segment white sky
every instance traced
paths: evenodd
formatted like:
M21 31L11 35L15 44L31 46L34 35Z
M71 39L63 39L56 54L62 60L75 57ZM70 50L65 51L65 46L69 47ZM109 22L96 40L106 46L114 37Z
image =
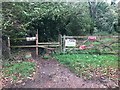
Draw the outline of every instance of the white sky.
M111 3L112 0L105 0L109 3ZM116 2L117 4L120 0L116 0Z
M88 0L53 0L57 2L57 1L68 1L68 2L81 1L81 2L87 2ZM14 1L14 2L22 2L22 1L24 2L24 1L31 2L31 1L33 2L33 1L39 1L39 0L9 0L9 1ZM111 0L95 0L99 2L101 1L107 1L109 3L111 2ZM50 1L50 0L42 0L46 2ZM116 3L118 3L120 0L116 0ZM2 1L8 1L8 0L2 0ZM1 0L0 0L1 1ZM91 0L92 1L92 0Z
M103 2L112 3L110 2L114 0L96 0L98 2L105 1ZM117 4L120 0L116 0L116 2ZM95 0L90 0L90 1L94 1ZM83 1L85 0L80 0ZM86 0L86 1L87 1L88 0Z

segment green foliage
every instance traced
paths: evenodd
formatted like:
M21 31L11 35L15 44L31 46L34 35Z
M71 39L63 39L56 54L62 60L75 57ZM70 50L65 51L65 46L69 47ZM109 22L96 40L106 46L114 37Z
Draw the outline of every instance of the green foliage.
M4 2L2 3L3 23L3 35L6 35L11 37L12 38L24 37L29 36L35 36L36 30L40 31L39 32L39 40L42 41L53 41L57 40L57 37L59 33L69 35L89 35L91 29L94 29L94 34L100 34L100 31L102 36L102 34L107 35L103 32L112 33L114 32L113 26L113 22L116 22L118 17L118 12L116 8L118 8L116 6L112 6L102 2L98 2L96 6L96 17L94 23L92 18L90 15L89 8L89 4L87 3L82 2L78 3L74 2L70 3L70 2L32 2L33 3L27 2ZM18 42L17 39L16 42Z
M106 4L108 3L102 2L98 2L96 6L96 11L97 13L95 23L96 21L96 25L98 32L102 32L100 31L105 32L106 32L110 34L114 32L114 30L113 23L117 21L118 20L117 7L110 5ZM103 35L105 34L103 33L102 33Z
M5 63L2 70L4 79L6 77L11 78L15 81L19 79L24 78L24 79L30 76L35 70L35 63L31 62L26 62L22 61L24 62L15 63L13 64Z
M79 76L85 77L84 76L88 78L86 79L90 79L90 78L92 79L96 76L93 76L93 72L96 73L100 72L102 76L103 74L103 77L105 73L105 76L107 71L107 73L112 73L113 75L113 72L110 72L105 69L109 69L111 68L117 72L116 70L118 67L118 56L116 55L102 55L92 54L94 55L86 54L66 54L62 55L55 55L54 57L61 63L67 66L74 72ZM107 74L108 77L110 77L109 74ZM97 71L98 69L102 71Z

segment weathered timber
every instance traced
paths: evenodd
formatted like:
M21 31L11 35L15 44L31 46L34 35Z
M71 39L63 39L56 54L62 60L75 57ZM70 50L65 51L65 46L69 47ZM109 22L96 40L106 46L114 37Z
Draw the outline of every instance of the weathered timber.
M38 31L37 29L36 40L36 58L38 58Z
M88 38L88 36L65 36L65 38ZM118 36L95 36L98 38L109 38L107 37L112 38L118 38ZM62 38L64 38L63 36Z
M26 38L11 38L11 40L26 40Z
M38 45L38 47L44 47L42 48L47 47L45 48L50 47L57 47L61 45ZM25 48L23 47L29 47L27 48L32 47L36 47L36 45L23 45L25 46L21 45L23 46L10 46L13 47L19 47L23 48L21 47Z
M8 48L9 52L8 50L9 54L9 58L11 56L11 52L10 45L10 37L8 37Z
M42 42L37 44L42 45L47 45L45 44L49 45L60 44L59 42Z

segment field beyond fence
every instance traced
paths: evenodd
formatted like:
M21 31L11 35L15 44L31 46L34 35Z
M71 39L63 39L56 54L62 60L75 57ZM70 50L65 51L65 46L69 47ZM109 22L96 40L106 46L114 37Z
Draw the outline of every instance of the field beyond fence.
M119 47L118 36L94 36L96 39L93 41L89 40L88 37L90 36L63 36L62 39L63 51L68 52L72 52L76 53L76 51L80 53L97 53L101 54L104 53L108 54L106 53L111 54L118 54ZM77 44L74 46L65 46L66 41L65 43L65 41L68 39L70 40L73 39L77 41L75 43ZM81 49L79 48L83 46L87 47L85 49Z

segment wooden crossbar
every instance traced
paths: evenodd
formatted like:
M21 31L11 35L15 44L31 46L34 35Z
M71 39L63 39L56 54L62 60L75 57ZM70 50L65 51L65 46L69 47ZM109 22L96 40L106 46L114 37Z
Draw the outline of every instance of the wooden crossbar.
M87 38L89 36L65 36L65 38ZM111 37L115 38L118 38L118 36L95 36L99 38L102 37L106 38L110 37L113 38ZM62 36L62 38L63 38L63 37Z
M26 45L24 46L10 46L13 47L36 47L36 45Z
M46 48L45 47L47 48L48 47L59 47L61 45L38 45L38 47ZM36 45L25 45L23 46L9 46L12 47L22 47L20 48L25 47L29 47L27 48L32 47L36 47Z
M42 42L37 44L42 45L47 45L45 44L50 45L59 44L59 42Z
M11 40L26 40L26 38L11 38Z

